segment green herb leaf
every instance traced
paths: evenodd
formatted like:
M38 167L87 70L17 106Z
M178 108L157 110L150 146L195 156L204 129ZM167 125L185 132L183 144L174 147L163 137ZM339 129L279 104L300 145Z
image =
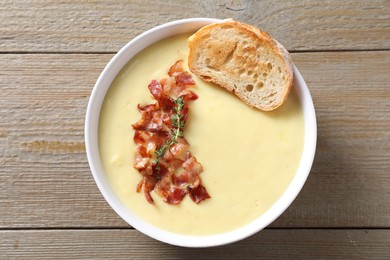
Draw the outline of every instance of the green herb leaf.
M184 110L185 102L182 96L181 96L174 100L174 102L176 106L172 109L176 112L171 116L172 122L172 126L175 127L171 130L172 134L172 138L170 140L166 141L165 145L161 146L158 146L155 152L156 160L155 158L156 170L159 172L161 168L159 164L160 164L160 158L164 156L166 150L169 149L174 144L178 142L177 139L184 136L183 130L182 130L185 126L185 122L183 119L184 115L182 113L183 108Z

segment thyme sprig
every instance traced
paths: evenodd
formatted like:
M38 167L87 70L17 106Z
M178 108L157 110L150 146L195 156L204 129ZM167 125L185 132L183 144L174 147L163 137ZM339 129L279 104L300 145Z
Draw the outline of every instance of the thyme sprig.
M167 149L170 149L171 146L176 143L179 137L183 137L184 135L183 131L185 126L185 122L183 118L184 117L182 113L183 110L185 105L185 102L182 96L181 96L174 100L174 102L176 106L172 109L176 112L171 117L172 121L173 129L171 129L172 138L169 140L167 140L165 144L161 146L158 146L155 152L155 154L156 158L154 163L157 170L159 172L161 168L160 165L160 160L164 155Z

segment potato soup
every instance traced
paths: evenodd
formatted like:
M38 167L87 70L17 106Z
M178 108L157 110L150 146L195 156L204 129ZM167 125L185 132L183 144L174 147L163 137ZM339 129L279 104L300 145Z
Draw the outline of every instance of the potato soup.
M167 204L153 192L154 205L147 202L142 192L136 193L136 186L143 177L133 166L136 149L133 139L134 131L131 125L140 119L141 115L136 108L138 104L144 105L154 102L147 87L151 80L167 77L167 72L170 66L180 59L184 60L186 71L188 50L186 40L190 34L184 34L160 41L147 48L131 59L116 77L106 95L100 114L99 129L99 149L103 166L110 183L120 200L140 218L163 230L186 235L200 235L219 234L239 228L251 222L266 212L281 196L292 180L298 167L303 148L304 128L303 113L293 87L286 102L279 108L271 112L263 112L249 107L236 97L220 87L205 82L193 75L196 83L194 90L200 98L190 104L190 111L184 132L186 138L190 144L190 150L203 166L202 181L211 197L199 204L194 203L187 195L179 205Z

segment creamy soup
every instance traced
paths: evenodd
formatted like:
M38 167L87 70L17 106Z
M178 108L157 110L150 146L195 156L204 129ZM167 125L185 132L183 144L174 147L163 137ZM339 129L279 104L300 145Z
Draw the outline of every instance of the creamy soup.
M181 35L158 42L147 48L132 59L121 71L112 84L105 98L100 115L99 130L99 146L101 159L108 178L117 195L133 212L146 221L164 230L187 235L200 235L217 234L239 228L259 217L271 207L285 191L295 174L302 153L304 129L303 114L296 94L293 89L288 99L281 107L272 112L263 112L250 108L236 97L219 87L205 82L194 76L197 85L194 89L200 98L191 104L189 116L184 133L191 146L190 150L203 166L204 171L201 175L202 181L211 197L197 205L187 195L179 205L169 205L153 192L154 205L149 204L142 193L136 193L136 187L142 176L133 167L135 152L135 145L133 141L134 130L130 126L141 118L136 104L147 104L153 102L147 86L152 79L160 79L167 76L167 69L179 59L186 61L188 52L186 41L189 35Z

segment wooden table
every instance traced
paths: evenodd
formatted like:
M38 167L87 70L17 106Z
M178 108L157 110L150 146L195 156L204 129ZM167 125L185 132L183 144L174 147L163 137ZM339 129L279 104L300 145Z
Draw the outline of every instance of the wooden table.
M1 1L0 6L0 245L0 258L51 259L57 258L120 259L233 259L340 258L353 259L374 258L390 259L390 1L380 1L183 1L166 0L158 1ZM180 248L155 241L128 226L106 203L94 182L86 159L83 132L86 107L93 85L106 64L123 45L140 33L162 23L188 17L232 18L259 26L267 31L287 47L306 81L313 97L318 119L318 148L311 174L300 195L284 214L266 229L247 239L227 246L205 249Z

